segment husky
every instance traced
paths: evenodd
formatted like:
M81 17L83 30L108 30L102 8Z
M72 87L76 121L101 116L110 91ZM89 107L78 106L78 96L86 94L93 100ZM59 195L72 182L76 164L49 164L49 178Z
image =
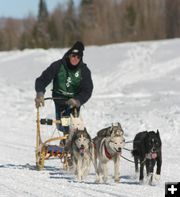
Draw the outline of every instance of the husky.
M92 142L91 138L86 129L85 127L83 130L79 130L77 129L74 133L71 141L72 157L73 161L73 165L75 172L75 173L77 176L77 180L80 182L84 180L88 174L89 172L91 161L92 161L95 167L95 171L97 171L97 169L94 156L94 146Z
M73 114L70 114L70 121L69 132L68 139L66 141L66 147L70 146L71 141L74 134L75 131L76 133L76 130L84 130L85 128L83 121L81 116L73 116Z
M143 168L144 170L144 165L146 166L147 180L150 185L152 185L153 177L153 173L155 164L157 163L156 175L154 177L157 182L160 178L161 168L162 161L161 148L161 141L159 132L158 129L156 133L153 131L145 131L137 133L133 141L133 146L132 155L134 156L135 168L136 175L138 172L138 162L140 162L140 174L139 178L140 184L142 184L144 179L144 175Z
M72 158L72 148L71 144L72 138L74 134L77 130L84 130L85 128L82 117L80 115L76 114L70 114L69 129L69 133L66 140L64 140L64 151L66 154L66 155L63 168L65 169L63 170L68 170L72 169L73 165Z
M102 137L106 137L111 135L112 131L113 130L116 134L123 135L124 133L123 129L122 128L120 123L118 122L116 123L111 123L113 124L109 127L102 129L101 130L97 132L97 136L101 138Z
M101 130L97 133L97 135L93 140L95 146L96 160L99 160L98 164L96 180L97 183L102 182L106 183L107 182L108 174L107 163L111 160L113 160L114 164L114 178L115 182L119 182L120 180L120 169L119 171L120 165L120 156L125 143L124 132L121 127L120 123L116 124L117 125L112 124L112 126Z

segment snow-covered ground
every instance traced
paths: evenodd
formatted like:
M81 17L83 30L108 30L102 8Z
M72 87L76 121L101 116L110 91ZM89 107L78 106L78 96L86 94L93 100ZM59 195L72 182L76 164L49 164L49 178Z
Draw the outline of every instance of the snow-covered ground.
M138 179L134 179L134 164L133 164L121 158L121 179L120 183L114 183L113 178L113 163L109 162L109 175L107 184L95 184L95 174L93 168L84 183L79 183L74 180L74 175L69 172L63 171L61 162L58 159L45 161L45 169L42 171L35 171L35 151L36 129L36 110L34 106L34 98L35 96L34 85L35 78L39 76L44 69L53 61L61 58L67 49L32 50L0 52L0 148L1 152L0 161L0 196L15 197L42 197L77 196L130 197L134 196L139 197L163 197L165 193L165 182L175 182L180 180L180 147L179 143L180 139L180 69L180 38L171 40L118 44L109 45L100 47L95 46L87 47L84 56L84 60L88 65L91 70L94 83L94 90L92 98L89 101L82 109L82 114L86 127L93 138L98 130L107 126L114 122L120 122L125 132L126 141L132 140L137 132L148 130L155 130L159 129L161 135L163 147L162 150L163 154L162 173L160 182L156 186L142 185L138 185ZM52 103L46 105L46 110L42 108L50 114L54 114L54 108ZM124 150L123 155L132 160L131 153ZM46 97L51 95L51 84L47 89ZM127 144L126 148L132 149L132 144Z

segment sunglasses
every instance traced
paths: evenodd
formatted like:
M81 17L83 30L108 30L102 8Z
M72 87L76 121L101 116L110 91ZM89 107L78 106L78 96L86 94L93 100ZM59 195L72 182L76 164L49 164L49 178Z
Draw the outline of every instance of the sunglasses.
M81 59L81 56L75 54L71 54L70 57L74 58Z

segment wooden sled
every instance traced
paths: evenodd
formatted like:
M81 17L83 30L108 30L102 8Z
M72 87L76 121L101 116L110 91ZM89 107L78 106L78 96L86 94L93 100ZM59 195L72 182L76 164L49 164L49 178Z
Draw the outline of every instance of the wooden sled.
M38 107L37 110L37 118L36 122L37 126L36 137L36 148L35 152L36 160L36 169L39 170L43 170L45 160L47 160L51 158L58 158L62 160L64 169L67 170L69 166L68 165L68 159L69 155L64 151L64 149L63 145L51 145L48 143L57 141L66 140L68 136L68 135L61 136L59 137L55 137L48 139L43 142L41 136L41 125L47 125L60 124L63 126L69 126L70 122L70 117L63 117L59 120L45 119L40 119L40 111ZM45 100L51 99L52 100L55 98L45 98Z

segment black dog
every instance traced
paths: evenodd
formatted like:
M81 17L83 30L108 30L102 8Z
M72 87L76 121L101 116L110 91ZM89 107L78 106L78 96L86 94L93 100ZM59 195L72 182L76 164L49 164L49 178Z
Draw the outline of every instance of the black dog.
M140 178L139 176L140 183L142 183L144 178L144 174L143 172L145 163L146 167L147 176L149 176L149 184L152 184L153 177L153 173L154 167L157 161L156 179L159 179L160 177L162 160L161 149L161 141L159 132L157 129L157 132L152 131L146 132L148 131L141 132L137 134L136 135L133 141L133 148L132 155L134 156L135 168L135 172L138 172L138 162L140 162Z

